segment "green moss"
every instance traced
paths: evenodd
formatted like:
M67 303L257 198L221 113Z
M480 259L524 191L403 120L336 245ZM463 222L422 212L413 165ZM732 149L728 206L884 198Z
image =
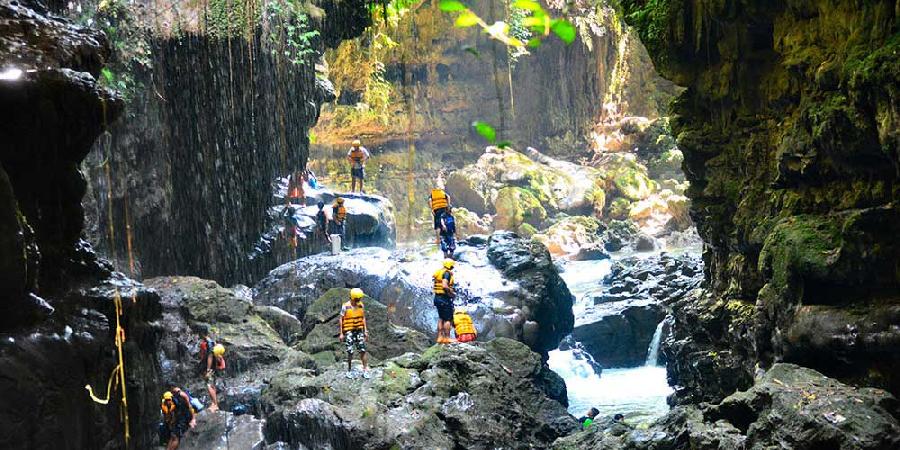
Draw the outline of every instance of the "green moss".
M786 287L793 276L823 280L827 279L830 270L838 258L841 244L840 228L832 219L819 216L794 216L783 220L776 225L767 239L760 254L760 269L765 274L769 274L777 287Z
M624 198L617 198L611 203L607 212L607 217L614 219L626 219L630 210L631 206L631 202Z
M518 227L517 232L521 237L530 238L535 235L538 231L535 227L527 223L523 223Z
M521 225L526 223L534 226L538 226L546 219L547 215L546 211L542 206L540 201L528 190L517 187L507 187L500 190L495 201L495 205L496 215L494 219L494 224L497 229L514 230L518 230Z

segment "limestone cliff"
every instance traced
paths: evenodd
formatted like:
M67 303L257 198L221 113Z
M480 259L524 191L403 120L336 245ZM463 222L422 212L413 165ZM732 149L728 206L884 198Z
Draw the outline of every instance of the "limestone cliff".
M626 20L636 28L662 74L687 89L674 103L672 125L685 156L684 169L691 184L692 216L707 246L705 257L710 296L681 304L682 320L676 318L675 337L669 344L670 378L681 387L679 399L713 399L748 386L755 363L765 367L779 360L801 363L846 380L900 390L900 334L897 326L900 321L900 208L900 162L898 96L900 66L896 3L888 1L767 2L759 1L724 2L644 1L622 1Z

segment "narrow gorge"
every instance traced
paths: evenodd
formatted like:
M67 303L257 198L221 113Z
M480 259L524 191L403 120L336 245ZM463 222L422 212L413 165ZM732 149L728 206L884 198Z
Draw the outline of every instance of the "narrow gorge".
M0 373L0 449L384 450L407 449L887 449L900 447L900 160L898 4L886 1L484 0L383 0L0 0ZM443 194L453 209L438 210Z

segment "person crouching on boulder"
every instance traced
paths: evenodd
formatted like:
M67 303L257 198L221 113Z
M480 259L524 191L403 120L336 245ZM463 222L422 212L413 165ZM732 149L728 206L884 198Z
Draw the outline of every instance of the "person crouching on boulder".
M186 393L172 383L167 383L170 389L163 394L161 405L161 410L163 417L162 434L166 441L166 450L174 450L178 448L181 440L188 429L193 429L196 425L196 417L194 411L190 405L190 399Z
M453 317L454 330L456 335L457 342L470 342L475 340L477 336L477 333L471 318L464 307L456 307Z
M217 343L212 346L212 352L207 352L206 359L206 363L204 375L211 403L208 409L212 413L219 409L219 403L218 392L223 389L218 386L217 381L221 381L226 366L224 356L225 348L221 343Z
M434 306L436 307L438 313L437 336L436 342L440 344L455 342L450 336L454 310L453 305L453 299L455 296L453 269L456 263L451 259L445 259L443 263L443 267L433 275Z
M360 288L355 288L350 290L350 300L342 305L339 318L339 339L346 344L348 370L346 374L347 378L354 378L355 375L352 369L352 358L354 351L359 353L363 368L363 378L370 378L368 370L366 347L366 343L368 340L368 334L367 327L362 299L365 294Z

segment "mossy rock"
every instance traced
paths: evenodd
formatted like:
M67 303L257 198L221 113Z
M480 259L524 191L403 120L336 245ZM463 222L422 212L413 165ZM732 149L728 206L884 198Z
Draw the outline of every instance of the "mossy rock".
M609 206L606 215L609 219L623 220L628 218L631 208L632 202L624 198L616 198Z
M499 191L495 204L496 214L494 218L494 228L515 231L522 225L526 223L535 227L539 227L547 217L547 213L539 201L530 191L516 187L505 187Z
M655 184L647 175L646 170L641 170L643 167L636 165L620 168L613 176L613 182L620 194L626 198L633 200L639 200L644 199L651 195L655 188Z

